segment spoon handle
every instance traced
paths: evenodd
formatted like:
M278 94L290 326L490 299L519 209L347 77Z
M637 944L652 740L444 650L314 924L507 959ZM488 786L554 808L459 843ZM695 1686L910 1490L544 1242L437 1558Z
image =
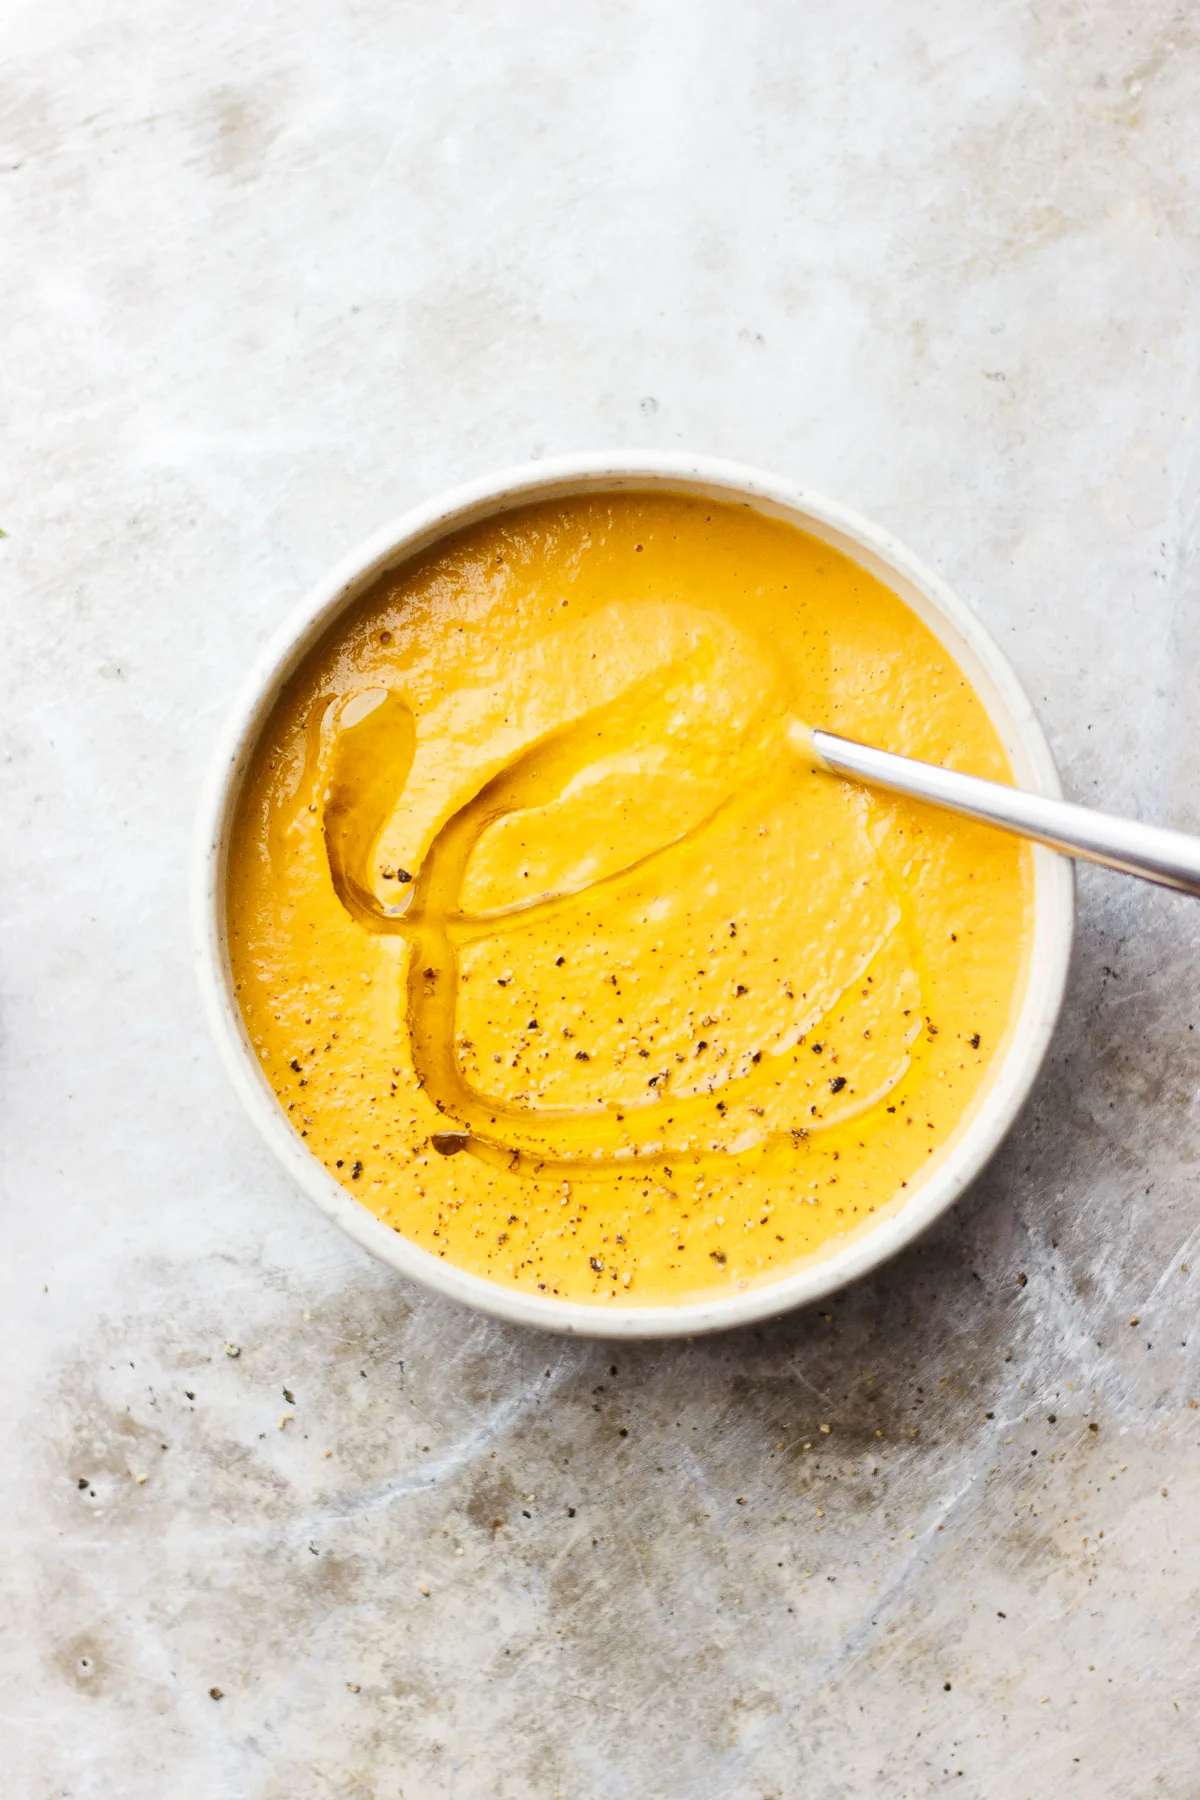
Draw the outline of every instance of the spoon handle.
M815 761L830 771L933 804L1035 841L1059 851L1195 895L1200 895L1200 837L1099 812L1090 808L893 754L819 730L803 733Z

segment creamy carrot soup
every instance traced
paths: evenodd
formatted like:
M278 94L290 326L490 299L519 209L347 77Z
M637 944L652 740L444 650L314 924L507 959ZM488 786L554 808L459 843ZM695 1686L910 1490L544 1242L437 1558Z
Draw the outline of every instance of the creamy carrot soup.
M969 1115L1003 1046L1019 996L1031 928L1031 855L1016 840L813 771L785 739L789 716L1001 780L1011 772L983 705L949 654L893 592L824 543L743 507L637 491L530 505L464 531L377 583L309 657L276 704L246 780L232 841L227 898L231 963L245 1028L293 1128L353 1197L422 1249L498 1283L598 1305L668 1303L772 1281L913 1193Z

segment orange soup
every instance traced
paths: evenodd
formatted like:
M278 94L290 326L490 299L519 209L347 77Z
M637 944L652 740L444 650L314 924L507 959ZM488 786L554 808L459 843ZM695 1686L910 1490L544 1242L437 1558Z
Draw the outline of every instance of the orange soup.
M276 704L245 783L231 847L227 896L230 954L244 1026L293 1128L354 1198L422 1249L500 1284L594 1304L669 1304L775 1280L912 1193L972 1112L1015 1014L1031 932L1032 859L1017 840L814 771L787 742L789 718L998 779L1011 773L986 709L944 647L891 590L821 541L746 508L660 492L628 492L531 504L459 533L378 582L307 658Z

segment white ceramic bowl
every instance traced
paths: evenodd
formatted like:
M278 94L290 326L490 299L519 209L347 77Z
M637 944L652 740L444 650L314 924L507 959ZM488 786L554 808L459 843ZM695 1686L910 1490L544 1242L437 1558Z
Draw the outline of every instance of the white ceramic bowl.
M194 886L195 950L203 1002L230 1077L260 1132L305 1193L357 1243L405 1276L487 1313L519 1323L576 1334L636 1338L691 1334L740 1325L817 1300L881 1264L925 1230L974 1179L1008 1130L1039 1071L1060 1009L1070 954L1074 913L1073 867L1050 851L1035 847L1034 941L1023 999L1008 1045L973 1115L938 1166L900 1207L773 1283L677 1306L593 1305L531 1295L446 1265L382 1223L329 1175L291 1127L247 1040L232 987L226 941L225 900L227 849L241 782L280 688L311 648L380 573L398 566L448 533L529 501L586 492L657 488L750 505L766 515L790 521L851 557L897 593L942 641L980 695L1006 748L1019 784L1052 796L1061 792L1052 756L1031 704L1001 652L971 613L939 579L883 530L788 481L741 465L678 454L614 452L556 459L510 470L459 488L405 514L357 549L310 592L257 661L225 731L202 798Z

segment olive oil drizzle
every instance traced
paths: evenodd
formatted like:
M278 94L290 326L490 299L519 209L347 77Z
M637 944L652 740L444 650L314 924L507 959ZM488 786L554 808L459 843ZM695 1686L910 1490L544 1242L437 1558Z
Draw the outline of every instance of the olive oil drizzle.
M418 723L403 696L394 690L376 690L323 708L319 732L309 731L310 757L317 762L295 805L320 792L324 842L333 886L345 910L368 932L403 936L409 946L405 1016L415 1073L447 1124L431 1141L444 1156L467 1151L488 1164L539 1177L617 1175L678 1160L756 1156L800 1148L808 1136L880 1108L919 1054L920 1016L906 1034L901 1059L885 1085L800 1121L793 1128L743 1132L732 1144L722 1142L718 1096L749 1100L775 1086L774 1058L764 1055L743 1071L718 1074L698 1091L652 1090L643 1098L533 1108L489 1096L468 1081L456 1050L461 948L474 941L555 917L581 892L613 890L726 818L752 814L764 801L764 788L730 768L730 787L700 820L642 856L598 879L481 912L464 912L460 900L470 858L484 831L506 816L549 803L598 755L597 745L636 731L647 683L639 683L625 695L535 743L480 787L436 832L417 871L396 902L383 902L374 886L376 845L412 770ZM856 981L869 980L899 930L910 956L914 948L895 870L884 871L897 908L892 922L807 1032L818 1035ZM762 741L774 744L765 772L768 786L794 779L794 757L764 714Z

